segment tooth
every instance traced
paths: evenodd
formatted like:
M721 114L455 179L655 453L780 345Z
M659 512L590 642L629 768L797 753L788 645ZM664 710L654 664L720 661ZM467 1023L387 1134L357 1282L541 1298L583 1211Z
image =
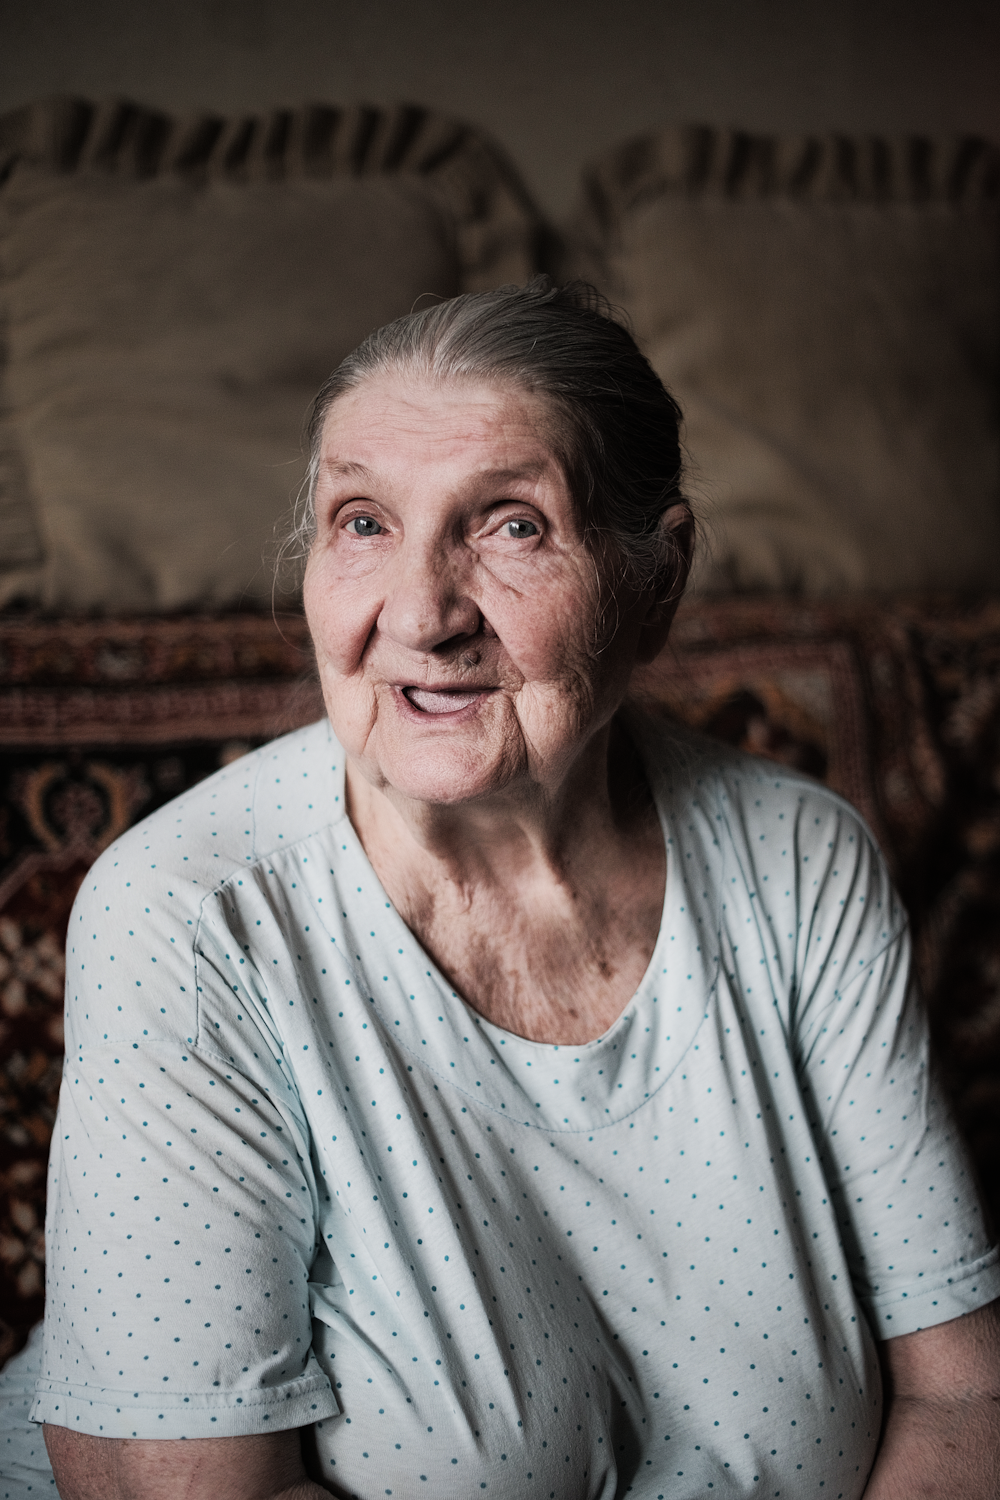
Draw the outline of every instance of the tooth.
M415 687L410 689L408 695L411 701L420 709L431 714L453 712L468 705L479 696L478 692L441 690L437 691L420 689Z

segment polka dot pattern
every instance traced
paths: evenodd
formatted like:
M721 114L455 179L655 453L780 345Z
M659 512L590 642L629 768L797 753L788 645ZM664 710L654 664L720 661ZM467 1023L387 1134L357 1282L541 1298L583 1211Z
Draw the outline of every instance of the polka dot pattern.
M42 1428L29 1421L29 1413L33 1403L35 1381L40 1363L42 1329L40 1323L32 1331L26 1348L6 1364L0 1374L0 1500L58 1500L55 1482L47 1456Z
M95 865L72 914L68 952L66 1069L51 1166L46 1337L34 1417L98 1434L147 1437L230 1435L314 1423L322 1469L338 1493L370 1497L432 1493L568 1500L730 1494L860 1496L882 1422L875 1340L948 1319L1000 1294L1000 1275L958 1147L927 1086L925 1028L908 992L906 922L862 824L846 805L809 781L723 749L641 739L668 846L667 893L658 943L637 994L606 1035L580 1048L534 1044L483 1022L450 988L386 898L344 814L342 754L322 723L238 761L130 833Z

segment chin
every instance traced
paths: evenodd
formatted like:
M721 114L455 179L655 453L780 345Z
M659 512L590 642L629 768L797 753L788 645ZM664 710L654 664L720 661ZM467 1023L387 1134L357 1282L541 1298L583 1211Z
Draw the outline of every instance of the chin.
M404 753L379 757L374 784L414 802L440 806L455 806L485 800L507 788L517 775L517 768L507 763L502 756L495 755L488 758L464 753L460 747L433 746L411 747Z
M441 807L468 805L477 802L486 801L508 788L511 777L500 774L450 774L442 768L428 768L424 775L417 767L409 767L397 776L383 778L386 787L412 802Z

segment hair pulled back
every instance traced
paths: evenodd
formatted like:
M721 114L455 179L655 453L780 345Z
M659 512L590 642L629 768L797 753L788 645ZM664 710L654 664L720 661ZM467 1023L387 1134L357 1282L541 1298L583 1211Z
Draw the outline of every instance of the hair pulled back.
M394 372L516 388L546 399L556 412L556 444L589 541L610 543L625 574L640 587L677 572L673 538L660 524L664 510L681 499L680 409L607 301L586 282L556 287L543 275L526 285L461 295L402 317L373 332L333 371L316 396L308 423L309 471L295 533L306 548L311 543L315 524L313 501L324 421L337 399L375 377Z

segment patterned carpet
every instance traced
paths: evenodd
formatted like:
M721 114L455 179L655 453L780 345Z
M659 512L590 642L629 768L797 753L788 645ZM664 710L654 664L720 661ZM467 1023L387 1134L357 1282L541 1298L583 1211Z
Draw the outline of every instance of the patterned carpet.
M666 709L710 734L813 774L845 794L867 817L886 849L914 923L939 1065L973 1149L987 1199L1000 1219L1000 600L961 603L945 598L825 605L745 598L686 603L666 653L646 674L640 689ZM250 747L321 713L303 620L236 615L155 620L64 622L12 618L0 623L0 1307L0 1361L18 1346L42 1310L45 1161L57 1097L62 1055L62 946L71 902L89 864L129 824Z

